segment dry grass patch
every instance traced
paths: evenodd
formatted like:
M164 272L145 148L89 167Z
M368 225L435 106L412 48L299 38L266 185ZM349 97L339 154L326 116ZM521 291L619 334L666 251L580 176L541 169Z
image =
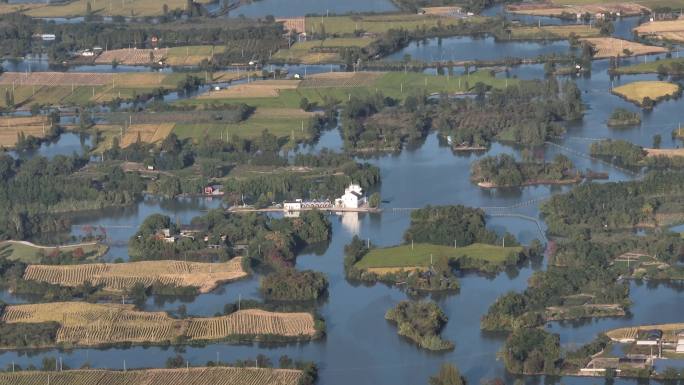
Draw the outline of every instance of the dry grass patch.
M435 7L427 7L419 9L426 15L442 16L443 17L455 16L462 13L462 8L454 6L439 6Z
M645 98L650 98L651 100L656 101L666 97L674 95L679 92L679 85L662 81L638 81L614 88L612 92L628 100L640 105L643 104Z
M283 23L284 29L286 31L306 32L306 26L305 17L296 17L292 18L280 18L276 19L276 22Z
M666 149L643 148L647 152L647 156L653 157L654 156L678 157L684 156L684 148Z
M198 99L214 99L237 98L266 98L277 97L281 90L289 90L296 89L300 82L296 80L269 80L267 81L256 81L249 83L241 84L217 91L208 92L198 96Z
M55 372L39 371L32 371L6 372L0 373L0 383L5 384L28 385L48 384L55 385L113 385L117 384L140 385L252 385L297 385L302 377L302 371L291 369L252 368L217 367L194 367L178 369L155 369L116 371L95 369L81 370L71 370Z
M23 275L23 279L45 282L57 285L75 287L88 282L96 286L103 286L104 290L117 291L123 291L131 289L137 284L141 283L146 287L158 284L177 287L197 287L201 293L207 293L214 289L220 284L245 277L247 273L242 269L242 257L237 257L225 263L205 263L174 261L149 261L128 263L106 264L52 265L29 265Z
M5 307L0 320L6 324L52 322L57 322L59 326L55 342L81 346L93 346L116 343L172 343L182 340L220 340L235 336L245 336L274 335L286 337L313 337L316 333L313 316L308 313L287 313L271 312L255 309L237 311L228 315L218 317L174 319L164 312L148 312L135 310L133 305L111 304L98 304L83 302L57 302L38 304L12 305Z
M13 147L17 141L18 134L23 132L25 136L44 137L46 132L50 127L46 116L19 117L3 116L0 119L0 146Z
M596 38L585 38L580 40L593 46L596 51L595 58L605 58L621 56L627 56L624 50L628 50L631 56L665 53L669 51L666 48L662 47L647 45L626 40L609 37L598 37Z
M368 87L385 74L384 72L332 72L328 73L322 73L311 75L301 82L300 88L327 88L331 87L340 88L363 87Z
M129 126L125 132L120 146L124 148L140 140L147 143L156 143L162 141L170 134L176 123L156 123L154 124L136 124Z
M168 49L146 49L129 48L125 49L110 50L102 53L95 59L95 64L110 64L113 62L126 65L147 65L161 61L168 56ZM150 60L150 55L152 55L152 60Z

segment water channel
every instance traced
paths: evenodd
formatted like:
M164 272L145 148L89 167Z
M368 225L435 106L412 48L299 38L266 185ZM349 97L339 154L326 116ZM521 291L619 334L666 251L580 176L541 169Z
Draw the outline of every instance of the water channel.
M507 153L520 157L519 148L495 143L486 154L456 154L432 132L423 144L396 154L378 156L366 160L380 168L383 181L379 189L385 202L382 214L361 214L331 215L333 237L328 245L301 254L296 267L324 272L330 281L329 297L318 309L327 321L327 335L323 340L310 343L273 346L210 344L204 347L135 347L123 349L82 349L0 353L0 366L39 364L43 358L61 356L66 366L77 367L87 364L100 368L123 368L125 359L127 367L163 367L166 359L180 352L192 365L203 365L209 360L233 361L265 354L276 362L280 355L287 354L294 358L314 361L319 365L320 385L377 384L422 384L444 361L455 362L473 385L498 376L512 384L496 354L503 344L504 336L482 333L479 328L480 318L497 297L510 290L523 291L531 274L544 266L528 266L491 277L469 274L461 277L461 290L456 294L432 296L450 317L442 336L456 343L455 351L439 354L425 352L398 336L395 328L384 319L384 312L407 296L399 289L381 284L368 286L352 284L345 279L342 262L344 245L356 234L380 246L397 245L409 223L409 211L403 209L443 204L462 204L475 207L502 207L534 202L509 212L539 217L538 201L556 193L569 190L568 186L542 186L511 189L482 190L469 182L470 164L480 156ZM569 156L579 168L610 173L610 181L629 180L633 175L586 156L591 143L600 138L619 138L650 147L653 134L662 134L664 147L680 146L669 134L684 117L681 100L662 101L652 112L643 113L641 126L619 129L608 128L605 122L615 107L639 111L637 107L610 93L611 87L637 80L655 79L657 75L635 75L612 79L607 75L608 61L594 61L591 76L575 78L582 92L587 109L583 120L567 124L567 134L555 142L560 146L549 144L536 150L535 155L551 160L558 152ZM182 198L168 200L151 196L133 207L80 215L74 218L73 236L83 235L87 226L104 227L110 247L105 259L127 258L127 241L147 216L157 212L185 222L211 209L221 207L220 199ZM561 343L567 346L588 342L600 331L621 326L682 321L678 306L684 298L682 286L635 282L630 285L633 304L629 317L596 320L574 323L552 323L549 330L561 334ZM259 299L258 276L226 285L214 292L193 298L152 298L144 305L147 310L173 310L185 303L189 314L210 315L222 311L223 305L241 298ZM536 223L522 218L491 216L488 221L490 227L500 233L508 231L525 243L540 237ZM324 132L317 144L299 148L304 152L317 152L324 148L340 149L342 145L338 130ZM524 65L498 75L522 78L543 78L543 65ZM488 39L470 39L465 53L495 51L500 58L514 52L494 48ZM73 152L80 139L69 134L61 137L51 150L42 150L44 155ZM590 385L603 380L588 378L545 379L554 383ZM27 300L3 292L1 298L11 304ZM526 377L526 383L535 384L545 380L537 377ZM617 384L635 384L632 380L618 379ZM266 0L251 5L265 5L274 1Z

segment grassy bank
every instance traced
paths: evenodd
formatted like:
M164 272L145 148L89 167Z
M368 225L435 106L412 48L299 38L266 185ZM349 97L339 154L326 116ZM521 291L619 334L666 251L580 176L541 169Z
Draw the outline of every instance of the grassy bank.
M10 259L32 264L39 263L44 256L48 256L55 252L73 252L80 248L83 252L85 259L95 260L104 254L108 250L108 246L95 242L55 247L41 246L26 242L6 241L0 243L0 256Z

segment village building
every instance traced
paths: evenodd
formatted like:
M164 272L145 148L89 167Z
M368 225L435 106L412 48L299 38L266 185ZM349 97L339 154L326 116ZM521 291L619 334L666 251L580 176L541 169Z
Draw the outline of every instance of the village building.
M357 184L352 183L345 189L345 193L339 198L335 200L335 206L338 207L350 209L357 209L363 205L366 201L364 197L362 192L362 188Z
M211 186L206 186L204 189L204 195L213 196L218 196L223 195L223 190L222 192L223 186L221 185L209 185Z
M302 208L302 199L297 199L293 201L287 201L283 202L283 210L287 212L294 211L300 211Z

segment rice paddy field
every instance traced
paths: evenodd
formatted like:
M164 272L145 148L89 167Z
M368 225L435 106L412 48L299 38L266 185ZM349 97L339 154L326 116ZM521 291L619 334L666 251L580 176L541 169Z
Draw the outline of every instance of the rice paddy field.
M14 95L15 106L23 107L34 104L45 105L58 105L85 104L89 102L107 102L117 98L127 99L139 94L153 91L160 88L165 89L175 89L180 81L188 75L184 73L158 73L154 72L136 73L80 73L46 72L19 73L15 72L5 72L0 77L0 92L12 91ZM0 102L0 106L4 106L4 99ZM220 72L221 77L226 75Z
M639 332L648 330L657 329L661 330L663 333L663 339L670 341L677 341L676 334L684 329L684 323L672 323L670 324L646 325L614 329L606 332L607 336L614 340L633 340L637 337Z
M215 289L220 284L246 277L247 273L242 267L242 257L237 257L227 262L221 263L206 263L175 261L167 260L109 264L51 265L29 265L26 269L23 276L24 280L33 280L63 286L76 287L88 282L96 286L102 286L105 290L118 292L132 289L137 284L142 284L146 287L159 284L176 287L196 287L200 293L207 293Z
M373 249L364 256L355 266L360 269L366 269L373 271L378 268L385 270L388 268L400 268L407 269L426 268L430 266L431 258L445 256L453 260L466 256L475 259L484 260L496 264L502 264L510 253L518 253L523 249L520 247L503 247L495 245L483 244L474 244L464 247L456 247L419 243L412 245L406 245L384 248L379 248Z
M646 55L664 53L668 52L668 49L663 47L653 46L611 37L598 37L594 38L585 38L580 40L593 46L596 51L595 58L602 58ZM625 54L625 50L629 51L630 55Z
M22 133L26 136L33 136L39 138L44 137L46 132L50 127L50 124L46 116L32 116L28 117L8 116L2 116L0 119L0 146L8 147L12 147L16 144L19 134Z
M297 385L302 377L302 371L291 369L283 369L235 367L191 367L179 369L150 369L121 371L105 370L69 370L56 372L52 371L36 371L4 372L0 373L0 383L4 384L25 385L41 385L45 384L60 385L190 385Z
M95 64L110 64L114 62L126 65L147 65L161 61L168 56L168 49L149 49L127 48L123 49L109 50L101 53L95 60Z
M128 147L130 145L139 141L147 143L157 143L163 141L172 131L176 124L172 122L170 123L138 124L133 124L126 129L120 144L122 148Z
M613 88L612 92L630 101L640 105L646 97L647 97L654 101L664 97L676 94L679 90L679 85L662 81L637 81Z
M2 257L27 263L40 263L43 256L47 256L56 251L71 252L79 248L82 250L86 259L96 259L102 255L108 250L107 246L96 242L77 244L79 245L66 245L57 247L51 246L44 246L36 245L32 243L24 241L5 241L0 243L0 257Z
M104 16L120 16L129 17L134 16L138 17L143 16L158 16L163 14L163 4L167 5L169 10L180 9L185 9L187 2L184 0L166 0L162 3L154 0L123 0L119 1L109 0L76 0L67 2L55 4L40 4L43 6L32 6L24 13L29 16L34 17L73 17L86 16L87 4L90 3L93 14ZM207 1L200 0L200 4Z
M185 46L168 48L166 52L165 63L172 66L195 66L200 64L204 60L210 61L215 54L223 53L225 50L225 46L220 46L202 45L200 46Z
M38 304L11 305L4 308L0 321L6 324L55 322L59 324L55 343L73 346L95 346L120 343L174 343L180 340L195 341L222 340L233 337L241 337L255 339L264 335L272 335L284 337L310 339L316 334L313 316L309 313L289 313L271 312L257 309L241 310L224 316L201 318L174 319L164 312L148 312L135 310L134 305L92 303L82 302L55 302Z
M298 42L294 44L288 49L280 49L273 57L274 60L280 60L288 62L308 64L315 64L335 62L339 62L341 59L339 51L345 48L364 48L371 44L373 40L369 38L335 38L319 41L321 40L314 41Z

